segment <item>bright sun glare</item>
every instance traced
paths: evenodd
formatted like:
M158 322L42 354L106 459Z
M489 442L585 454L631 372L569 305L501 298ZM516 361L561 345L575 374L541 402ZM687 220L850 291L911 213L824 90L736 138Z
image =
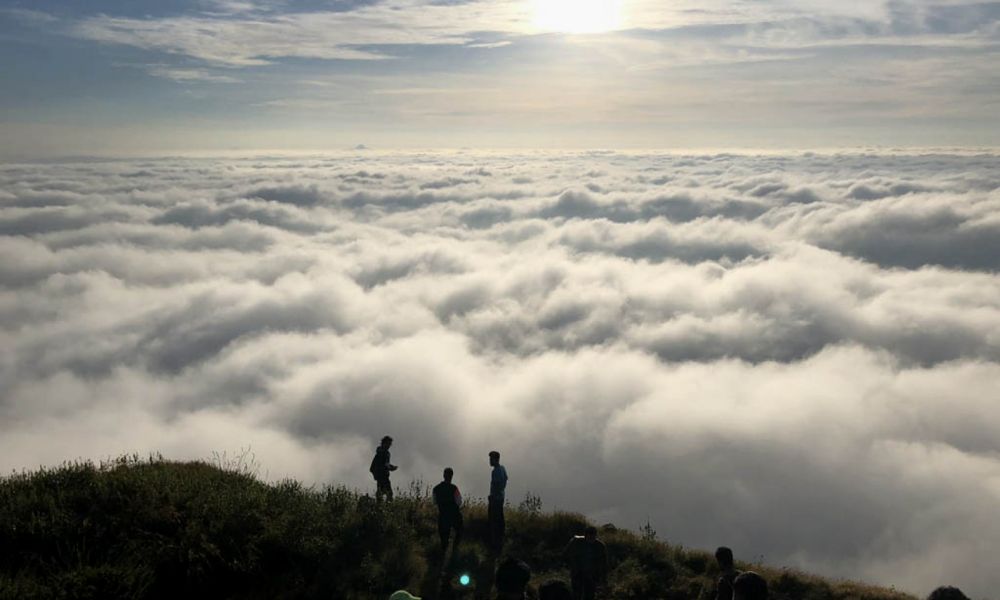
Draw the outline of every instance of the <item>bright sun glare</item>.
M553 31L578 34L606 32L617 28L621 25L622 0L534 0L535 10L534 25L544 31Z

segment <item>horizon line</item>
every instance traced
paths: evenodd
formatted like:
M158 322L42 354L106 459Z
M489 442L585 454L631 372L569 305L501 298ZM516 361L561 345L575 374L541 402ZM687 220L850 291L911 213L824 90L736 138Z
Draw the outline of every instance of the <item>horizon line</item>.
M303 150L287 148L271 148L220 150L196 149L181 151L46 155L42 154L4 157L0 157L0 164L69 162L93 162L159 159L230 159L299 158L368 154L376 155L439 154L597 154L702 156L730 154L735 155L830 155L875 153L886 155L931 155L936 154L972 156L1000 154L1000 146L969 146L881 145L864 144L851 146L824 146L820 147L794 146L784 148L740 146L666 147L536 147L514 146L474 147L454 146L421 147L409 146L387 147L349 147Z

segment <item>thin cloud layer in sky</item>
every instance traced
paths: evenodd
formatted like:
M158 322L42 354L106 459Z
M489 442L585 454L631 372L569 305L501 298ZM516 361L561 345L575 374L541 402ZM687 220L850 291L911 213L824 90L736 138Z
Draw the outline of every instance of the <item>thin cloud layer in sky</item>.
M670 0L470 0L461 2L318 0L171 0L162 2L37 0L0 0L0 50L7 60L0 76L0 125L6 157L277 149L340 149L360 143L382 147L675 147L826 148L860 144L997 146L1000 80L1000 2L953 0Z
M582 511L600 521L635 528L647 520L669 541L706 549L728 543L742 556L926 593L939 584L956 584L978 598L1000 586L992 550L1000 546L996 507L1000 494L1000 279L1000 161L995 154L850 153L846 154L398 153L358 152L308 157L7 163L0 168L0 468L7 470L136 451L195 459L252 446L268 476L371 487L367 467L376 439L388 432L396 438L397 483L434 480L447 464L468 494L487 493L486 451L500 447L511 476L511 499L539 493L547 506Z

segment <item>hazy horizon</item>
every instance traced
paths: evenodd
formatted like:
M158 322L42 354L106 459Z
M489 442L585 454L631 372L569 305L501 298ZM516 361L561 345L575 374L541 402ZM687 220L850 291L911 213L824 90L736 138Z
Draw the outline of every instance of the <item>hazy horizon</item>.
M630 148L719 147L1000 146L1000 75L993 66L1000 61L1000 3L965 0L889 0L885 1L773 0L575 0L174 0L157 2L38 0L0 1L0 49L7 58L0 88L0 128L6 156L36 157L74 154L160 154L186 150L331 149L365 144L375 147L511 147Z

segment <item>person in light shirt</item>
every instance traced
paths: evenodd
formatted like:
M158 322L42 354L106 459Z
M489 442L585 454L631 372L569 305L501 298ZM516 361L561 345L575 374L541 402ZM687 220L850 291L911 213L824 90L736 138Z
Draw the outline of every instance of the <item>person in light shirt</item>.
M503 546L505 535L505 522L504 513L505 493L508 477L505 467L500 464L500 455L499 451L494 450L489 453L489 463L492 468L490 488L490 493L488 499L488 519L491 545L494 551L499 554Z

